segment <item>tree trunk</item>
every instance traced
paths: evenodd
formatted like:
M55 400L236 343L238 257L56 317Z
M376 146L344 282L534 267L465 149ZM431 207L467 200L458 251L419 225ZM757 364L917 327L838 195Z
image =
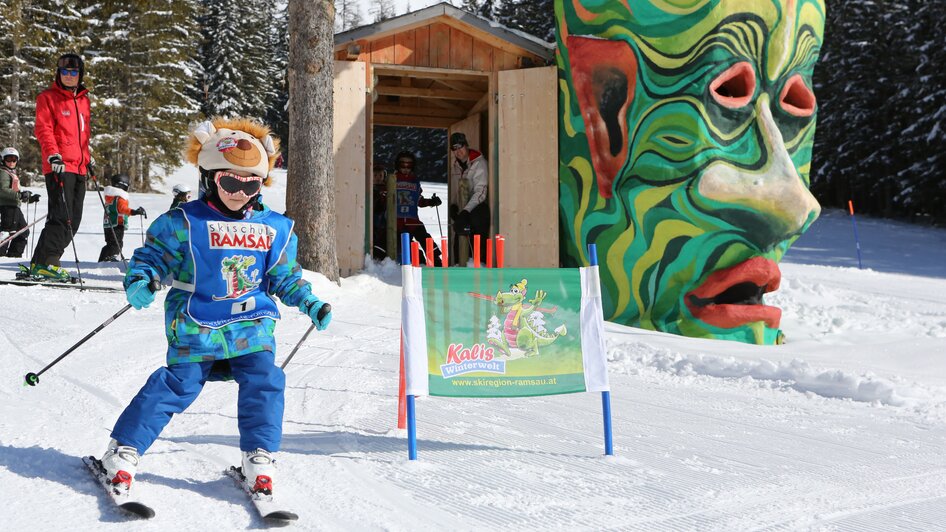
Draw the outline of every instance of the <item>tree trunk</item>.
M333 46L334 4L327 0L290 0L288 7L289 31L290 38L288 71L289 93L289 145L293 148L288 154L287 214L296 221L295 230L298 237L298 261L303 268L320 272L332 281L338 282L339 272L336 245L336 226L333 139Z

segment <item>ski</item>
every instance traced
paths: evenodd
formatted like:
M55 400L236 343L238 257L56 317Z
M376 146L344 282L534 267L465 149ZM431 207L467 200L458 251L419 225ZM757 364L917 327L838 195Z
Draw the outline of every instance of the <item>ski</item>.
M231 466L225 473L227 476L231 477L244 492L249 496L251 501L261 517L272 521L285 522L294 521L298 519L298 515L277 503L272 495L268 495L261 493L253 493L252 488L247 482L240 467Z
M5 285L30 286L42 286L56 288L66 288L80 290L85 290L103 292L121 292L124 290L118 287L98 286L84 284L80 284L76 281L65 281L61 282L49 281L36 281L29 279L15 279L17 280L1 279L0 284Z
M111 500L122 510L135 516L147 519L154 517L155 513L153 509L139 501L135 500L129 492L111 485L101 461L91 456L82 457L82 460L98 483L103 487Z

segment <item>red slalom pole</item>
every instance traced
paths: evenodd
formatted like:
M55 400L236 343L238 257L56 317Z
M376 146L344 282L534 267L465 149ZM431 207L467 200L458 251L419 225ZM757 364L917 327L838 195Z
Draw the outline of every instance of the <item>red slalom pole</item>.
M503 268L504 262L504 252L505 238L501 235L496 235L496 264L497 268Z
M493 239L487 238L486 241L486 268L493 268Z
M426 240L425 252L426 256L426 265L432 267L436 266L434 258L434 245L433 238L429 237Z
M415 241L411 241L411 262L414 267L419 267L419 244Z
M473 244L474 248L473 252L474 268L480 268L480 251L481 235L475 234L473 237Z
M441 241L441 252L442 256L441 267L449 267L447 238L442 236Z

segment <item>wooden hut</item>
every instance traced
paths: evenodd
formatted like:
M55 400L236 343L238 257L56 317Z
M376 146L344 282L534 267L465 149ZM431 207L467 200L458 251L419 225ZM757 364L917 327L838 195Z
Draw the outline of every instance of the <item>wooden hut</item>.
M558 228L558 128L557 77L552 44L442 3L391 19L335 35L334 138L338 224L338 257L342 275L349 275L363 268L364 256L371 250L371 194L372 130L375 125L425 127L465 133L473 148L482 151L490 163L489 199L492 218L492 233L506 236L506 265L512 267L557 267L559 263ZM450 176L449 199L456 200L455 177Z

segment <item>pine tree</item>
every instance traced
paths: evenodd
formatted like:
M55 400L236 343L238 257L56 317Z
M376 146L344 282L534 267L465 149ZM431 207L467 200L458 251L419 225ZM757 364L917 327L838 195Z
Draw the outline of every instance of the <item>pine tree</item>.
M380 22L396 16L396 9L393 0L371 0L371 6L368 12L372 15L374 23Z
M356 0L335 0L334 4L336 9L335 28L336 33L344 32L350 29L362 26L363 20L359 5Z
M91 29L93 41L87 54L94 58L97 102L93 118L93 141L101 172L104 176L121 172L129 174L134 190L149 190L153 165L172 167L180 164L180 148L189 123L196 118L200 106L189 90L199 69L195 59L199 34L196 23L197 5L191 0L110 0L94 10L96 24Z
M271 65L272 69L271 90L271 98L268 104L266 120L275 135L280 138L282 153L288 153L289 146L288 91L288 81L287 74L289 49L288 20L288 6L284 6L275 12L270 34Z
M204 43L201 49L201 62L203 66L205 97L202 107L203 114L208 117L217 115L232 116L244 115L261 118L265 116L270 95L268 55L269 47L268 28L272 21L266 19L270 0L205 0L206 13L201 19Z
M520 30L549 42L555 42L554 0L505 0L494 10L495 20L510 28ZM485 11L479 14L485 16Z

